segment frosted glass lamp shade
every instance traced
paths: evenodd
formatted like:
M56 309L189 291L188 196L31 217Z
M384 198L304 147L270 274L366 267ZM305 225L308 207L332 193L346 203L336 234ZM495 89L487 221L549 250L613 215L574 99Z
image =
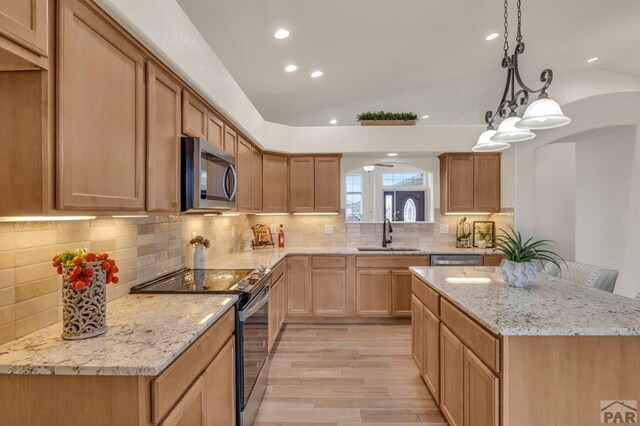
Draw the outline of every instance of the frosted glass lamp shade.
M372 165L365 165L367 166L363 166L363 170L367 172L369 172L373 171L375 167Z
M515 126L521 129L533 129L531 130L547 129L559 127L569 124L571 120L570 118L564 115L558 103L549 98L539 98L528 106L522 118Z
M509 148L511 144L504 142L495 142L491 140L491 137L495 135L497 131L494 129L490 129L483 132L480 136L476 144L472 149L472 151L477 152L496 152L503 151Z
M515 127L515 124L520 121L520 118L516 116L511 116L502 121L499 126L496 133L489 139L493 142L503 142L510 143L526 141L535 138L536 135L528 129L523 129Z

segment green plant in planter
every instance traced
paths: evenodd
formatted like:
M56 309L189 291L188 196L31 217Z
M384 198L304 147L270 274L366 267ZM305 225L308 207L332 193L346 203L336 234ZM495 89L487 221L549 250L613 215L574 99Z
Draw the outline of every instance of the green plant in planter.
M503 234L496 237L495 242L496 246L495 250L504 254L507 260L522 263L536 261L549 262L555 265L560 272L562 263L566 265L566 261L556 253L548 249L554 241L550 240L533 240L533 238L523 241L521 234L510 227L510 232L500 229Z
M418 120L417 114L411 112L407 113L394 113L381 111L375 112L370 111L362 113L357 116L357 120L360 121L370 120L375 121L400 120L405 121L411 121Z

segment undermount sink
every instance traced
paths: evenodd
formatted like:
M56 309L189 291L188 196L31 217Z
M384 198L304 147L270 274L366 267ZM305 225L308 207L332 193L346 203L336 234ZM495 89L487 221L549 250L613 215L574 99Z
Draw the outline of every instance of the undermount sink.
M367 251L416 251L420 251L420 250L416 248L394 247L358 247L357 250L366 252Z

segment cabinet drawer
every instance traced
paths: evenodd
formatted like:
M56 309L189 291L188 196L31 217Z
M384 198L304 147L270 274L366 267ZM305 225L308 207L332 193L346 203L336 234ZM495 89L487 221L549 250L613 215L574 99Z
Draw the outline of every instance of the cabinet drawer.
M500 344L499 340L481 327L470 318L452 305L447 301L441 298L441 318L448 328L454 332L473 353L495 372L499 372L499 362Z
M412 293L416 295L423 304L433 313L437 316L440 316L439 294L434 290L426 284L414 276L412 278Z
M271 278L272 284L275 284L278 280L284 273L285 267L285 260L281 260L272 270Z
M356 268L394 268L403 269L412 266L428 266L428 256L409 256L387 255L381 256L356 256Z
M346 268L346 256L313 256L312 259L312 268Z
M166 369L152 381L152 416L154 424L158 423L169 411L178 400L197 378L221 349L234 331L235 325L235 309L230 309L208 330Z

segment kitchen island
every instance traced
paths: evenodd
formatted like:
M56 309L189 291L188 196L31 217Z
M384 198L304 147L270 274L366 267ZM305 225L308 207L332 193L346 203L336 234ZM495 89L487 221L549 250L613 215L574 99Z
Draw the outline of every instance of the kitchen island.
M412 354L423 379L449 422L454 425L471 424L514 426L541 425L599 425L604 418L612 420L617 416L631 416L640 396L640 302L635 300L589 288L556 278L539 275L533 286L523 289L511 287L501 279L498 268L484 267L448 267L442 268L412 267Z

